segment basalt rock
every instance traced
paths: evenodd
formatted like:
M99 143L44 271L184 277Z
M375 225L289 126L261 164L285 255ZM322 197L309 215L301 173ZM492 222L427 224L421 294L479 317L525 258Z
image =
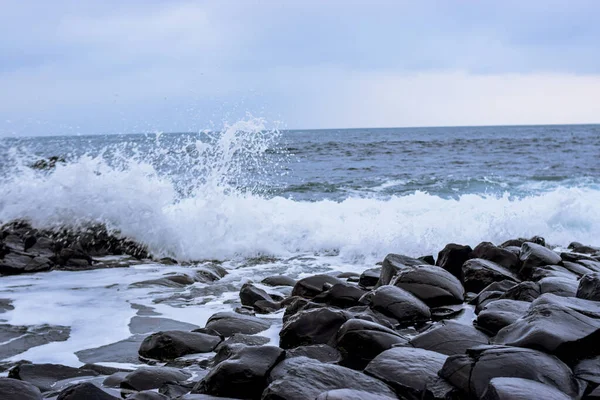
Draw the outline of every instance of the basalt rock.
M583 299L596 301L600 301L600 273L591 273L585 275L580 279L578 287L576 293L576 297Z
M408 339L402 336L393 330L372 322L358 319L350 319L341 326L335 338L335 347L340 351L342 358L340 365L354 369L361 370L374 358L382 352L389 349L393 346L404 345L408 345Z
M482 346L469 350L466 354L449 356L439 374L443 378L462 391L464 395L478 398L482 397L492 379L502 377L523 378L549 385L565 393L572 398L579 398L582 393L581 385L567 365L554 356L536 350L523 348L499 346Z
M424 261L406 256L397 254L388 254L385 258L382 264L380 276L379 280L376 286L381 286L390 284L392 280L399 272L412 267L426 264Z
M145 368L140 368L126 375L121 383L121 388L139 391L157 389L167 382L183 382L187 380L191 377L191 374L175 368L165 367L143 367Z
M418 335L410 340L410 344L415 347L437 352L445 355L464 354L467 349L478 346L490 344L488 337L471 326L459 323L455 321L446 321L436 327Z
M491 335L495 335L503 328L516 322L516 321L527 313L531 304L527 302L504 299L499 299L491 302L484 306L482 310L478 315L476 320L474 323L477 328Z
M72 378L89 377L96 377L98 373L91 370L86 370L55 364L22 364L15 367L9 371L8 377L28 382L39 388L43 392L52 390L56 382Z
M570 279L561 277L548 277L540 280L539 282L541 294L551 293L562 297L575 297L578 289L578 281L574 279Z
M520 261L518 255L507 249L500 247L498 247L489 242L482 242L474 248L471 254L472 258L484 259L495 263L507 269L512 272L517 273L520 267Z
M471 257L472 247L468 246L451 243L446 245L443 250L439 252L436 264L449 272L457 278L461 280L462 273L461 269L463 264Z
M279 275L275 276L270 276L262 280L261 283L271 286L295 286L296 282L295 280L287 276Z
M84 382L69 387L61 391L56 400L119 400L119 398L111 395L101 389L97 386L89 382Z
M431 315L429 307L415 296L408 292L397 287L388 285L380 287L373 291L368 293L361 299L361 303L368 305L374 310L395 319L402 325L408 325L430 319Z
M426 265L407 269L400 271L392 281L391 284L407 291L411 293L421 300L430 307L434 307L451 304L461 304L464 300L464 290L459 280L447 271L439 267Z
M359 287L366 290L370 290L374 288L377 284L379 280L381 273L382 268L378 267L379 268L373 268L365 270L359 277Z
M573 400L567 394L549 385L527 379L515 378L493 378L490 382L482 397L482 400L528 400L533 399L556 400Z
M221 338L217 336L194 332L180 331L165 331L163 332L158 332L147 337L142 343L139 350L140 356L158 360L171 360L189 354L211 352L221 342Z
M462 267L462 273L465 290L472 292L478 293L493 282L499 282L505 280L513 281L516 285L520 281L512 272L498 264L487 260L474 258L466 261Z
M300 346L290 349L286 350L286 358L303 357L319 361L325 363L338 363L341 359L342 356L338 350L328 345L324 344L319 344L313 345Z
M42 400L42 396L40 390L35 386L27 382L10 378L0 378L0 393L3 400Z
M280 345L284 350L303 345L322 344L327 344L331 342L340 327L349 319L349 315L344 311L327 308L320 308L302 311L289 318L283 327L280 333Z
M522 266L520 272L521 277L526 278L531 277L535 268L548 265L558 265L562 261L560 256L555 252L541 245L530 242L526 242L522 245L519 258L522 263Z
M220 312L210 317L206 324L206 328L214 330L224 337L229 337L236 333L251 334L257 334L269 328L270 323L262 319L248 315L244 315L230 312Z
M330 275L315 275L299 280L295 285L292 292L292 296L299 296L310 299L325 291L335 284L343 284L344 282L338 278Z
M334 284L331 288L319 294L313 298L313 301L317 303L323 303L332 306L342 308L349 308L358 305L360 299L366 292L358 287L348 284Z
M454 389L438 377L438 372L443 366L447 356L439 353L422 349L407 347L396 347L379 354L365 369L365 373L378 379L390 385L402 399L445 399Z

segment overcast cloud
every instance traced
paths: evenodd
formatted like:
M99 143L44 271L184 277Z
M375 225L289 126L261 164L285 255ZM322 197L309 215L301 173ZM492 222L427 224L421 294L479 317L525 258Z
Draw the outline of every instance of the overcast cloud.
M35 135L124 133L156 131L191 131L220 126L224 120L234 121L249 112L291 128L307 128L568 123L600 123L600 3L592 0L466 1L351 1L345 0L265 1L141 1L0 0L0 135Z

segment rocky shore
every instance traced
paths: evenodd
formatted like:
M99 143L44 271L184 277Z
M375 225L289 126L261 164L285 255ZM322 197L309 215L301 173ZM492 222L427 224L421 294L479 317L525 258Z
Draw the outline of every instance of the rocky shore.
M206 400L222 398L239 399L293 400L476 399L492 400L525 399L600 399L600 248L572 242L561 251L538 236L528 239L515 239L496 245L485 241L473 247L449 243L436 257L390 254L377 266L366 266L362 274L346 273L317 274L296 280L286 276L271 276L256 282L245 282L239 289L234 311L215 313L203 327L159 317L142 305L129 325L133 335L129 340L77 353L85 365L78 368L63 365L5 361L0 366L6 377L0 377L0 398L7 400L54 399L62 400L159 399ZM0 228L0 276L59 270L80 271L101 268L127 267L143 263L174 264L176 259L153 260L145 247L96 226L84 231L40 231L23 222L13 222ZM11 358L31 347L69 339L70 328L65 326L24 327L0 323L0 360ZM210 285L224 278L228 272L216 263L189 266L189 272L133 283L134 287L167 287L184 292L198 282ZM0 314L13 310L11 299L0 299ZM108 362L136 364L136 369L107 366ZM275 326L279 330L276 344L265 334Z

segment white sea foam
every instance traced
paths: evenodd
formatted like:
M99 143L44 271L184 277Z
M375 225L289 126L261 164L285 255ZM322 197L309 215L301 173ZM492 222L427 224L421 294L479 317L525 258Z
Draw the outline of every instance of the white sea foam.
M298 253L339 252L345 261L377 260L392 251L414 255L438 252L448 241L474 245L483 240L498 242L517 236L544 235L549 242L564 245L573 240L589 243L600 236L600 190L588 188L561 188L528 197L514 198L507 194L502 196L465 194L451 200L420 192L399 197L375 198L351 197L341 201L324 200L312 202L265 196L237 188L232 182L248 168L261 169L262 156L277 137L277 131L267 131L261 121L251 119L228 127L209 146L204 142L195 143L200 156L194 172L198 173L198 183L183 198L170 178L159 174L148 161L138 158L118 167L110 166L103 157L84 156L66 165L58 165L52 173L47 174L22 167L0 183L0 221L27 217L37 226L75 225L91 221L105 223L125 235L148 245L153 252L183 259L225 259L266 254L285 257Z

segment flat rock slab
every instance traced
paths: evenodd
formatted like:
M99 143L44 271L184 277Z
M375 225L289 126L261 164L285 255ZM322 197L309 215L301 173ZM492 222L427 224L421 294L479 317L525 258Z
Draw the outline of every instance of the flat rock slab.
M127 339L121 341L91 349L82 350L75 353L81 362L86 363L97 363L108 362L134 364L141 364L138 352L139 348L145 337L144 335L135 335Z
M8 358L22 353L31 348L47 344L53 342L57 342L66 341L70 335L70 328L63 326L42 325L40 326L22 326L0 325L0 344L0 359Z
M168 330L191 330L199 328L199 326L166 318L150 317L135 316L131 318L129 325L130 332L133 334L142 334Z
M54 386L57 382L72 378L90 377L94 377L99 375L96 371L81 369L55 364L24 364L11 369L8 377L28 382L37 387L43 392L52 390Z

